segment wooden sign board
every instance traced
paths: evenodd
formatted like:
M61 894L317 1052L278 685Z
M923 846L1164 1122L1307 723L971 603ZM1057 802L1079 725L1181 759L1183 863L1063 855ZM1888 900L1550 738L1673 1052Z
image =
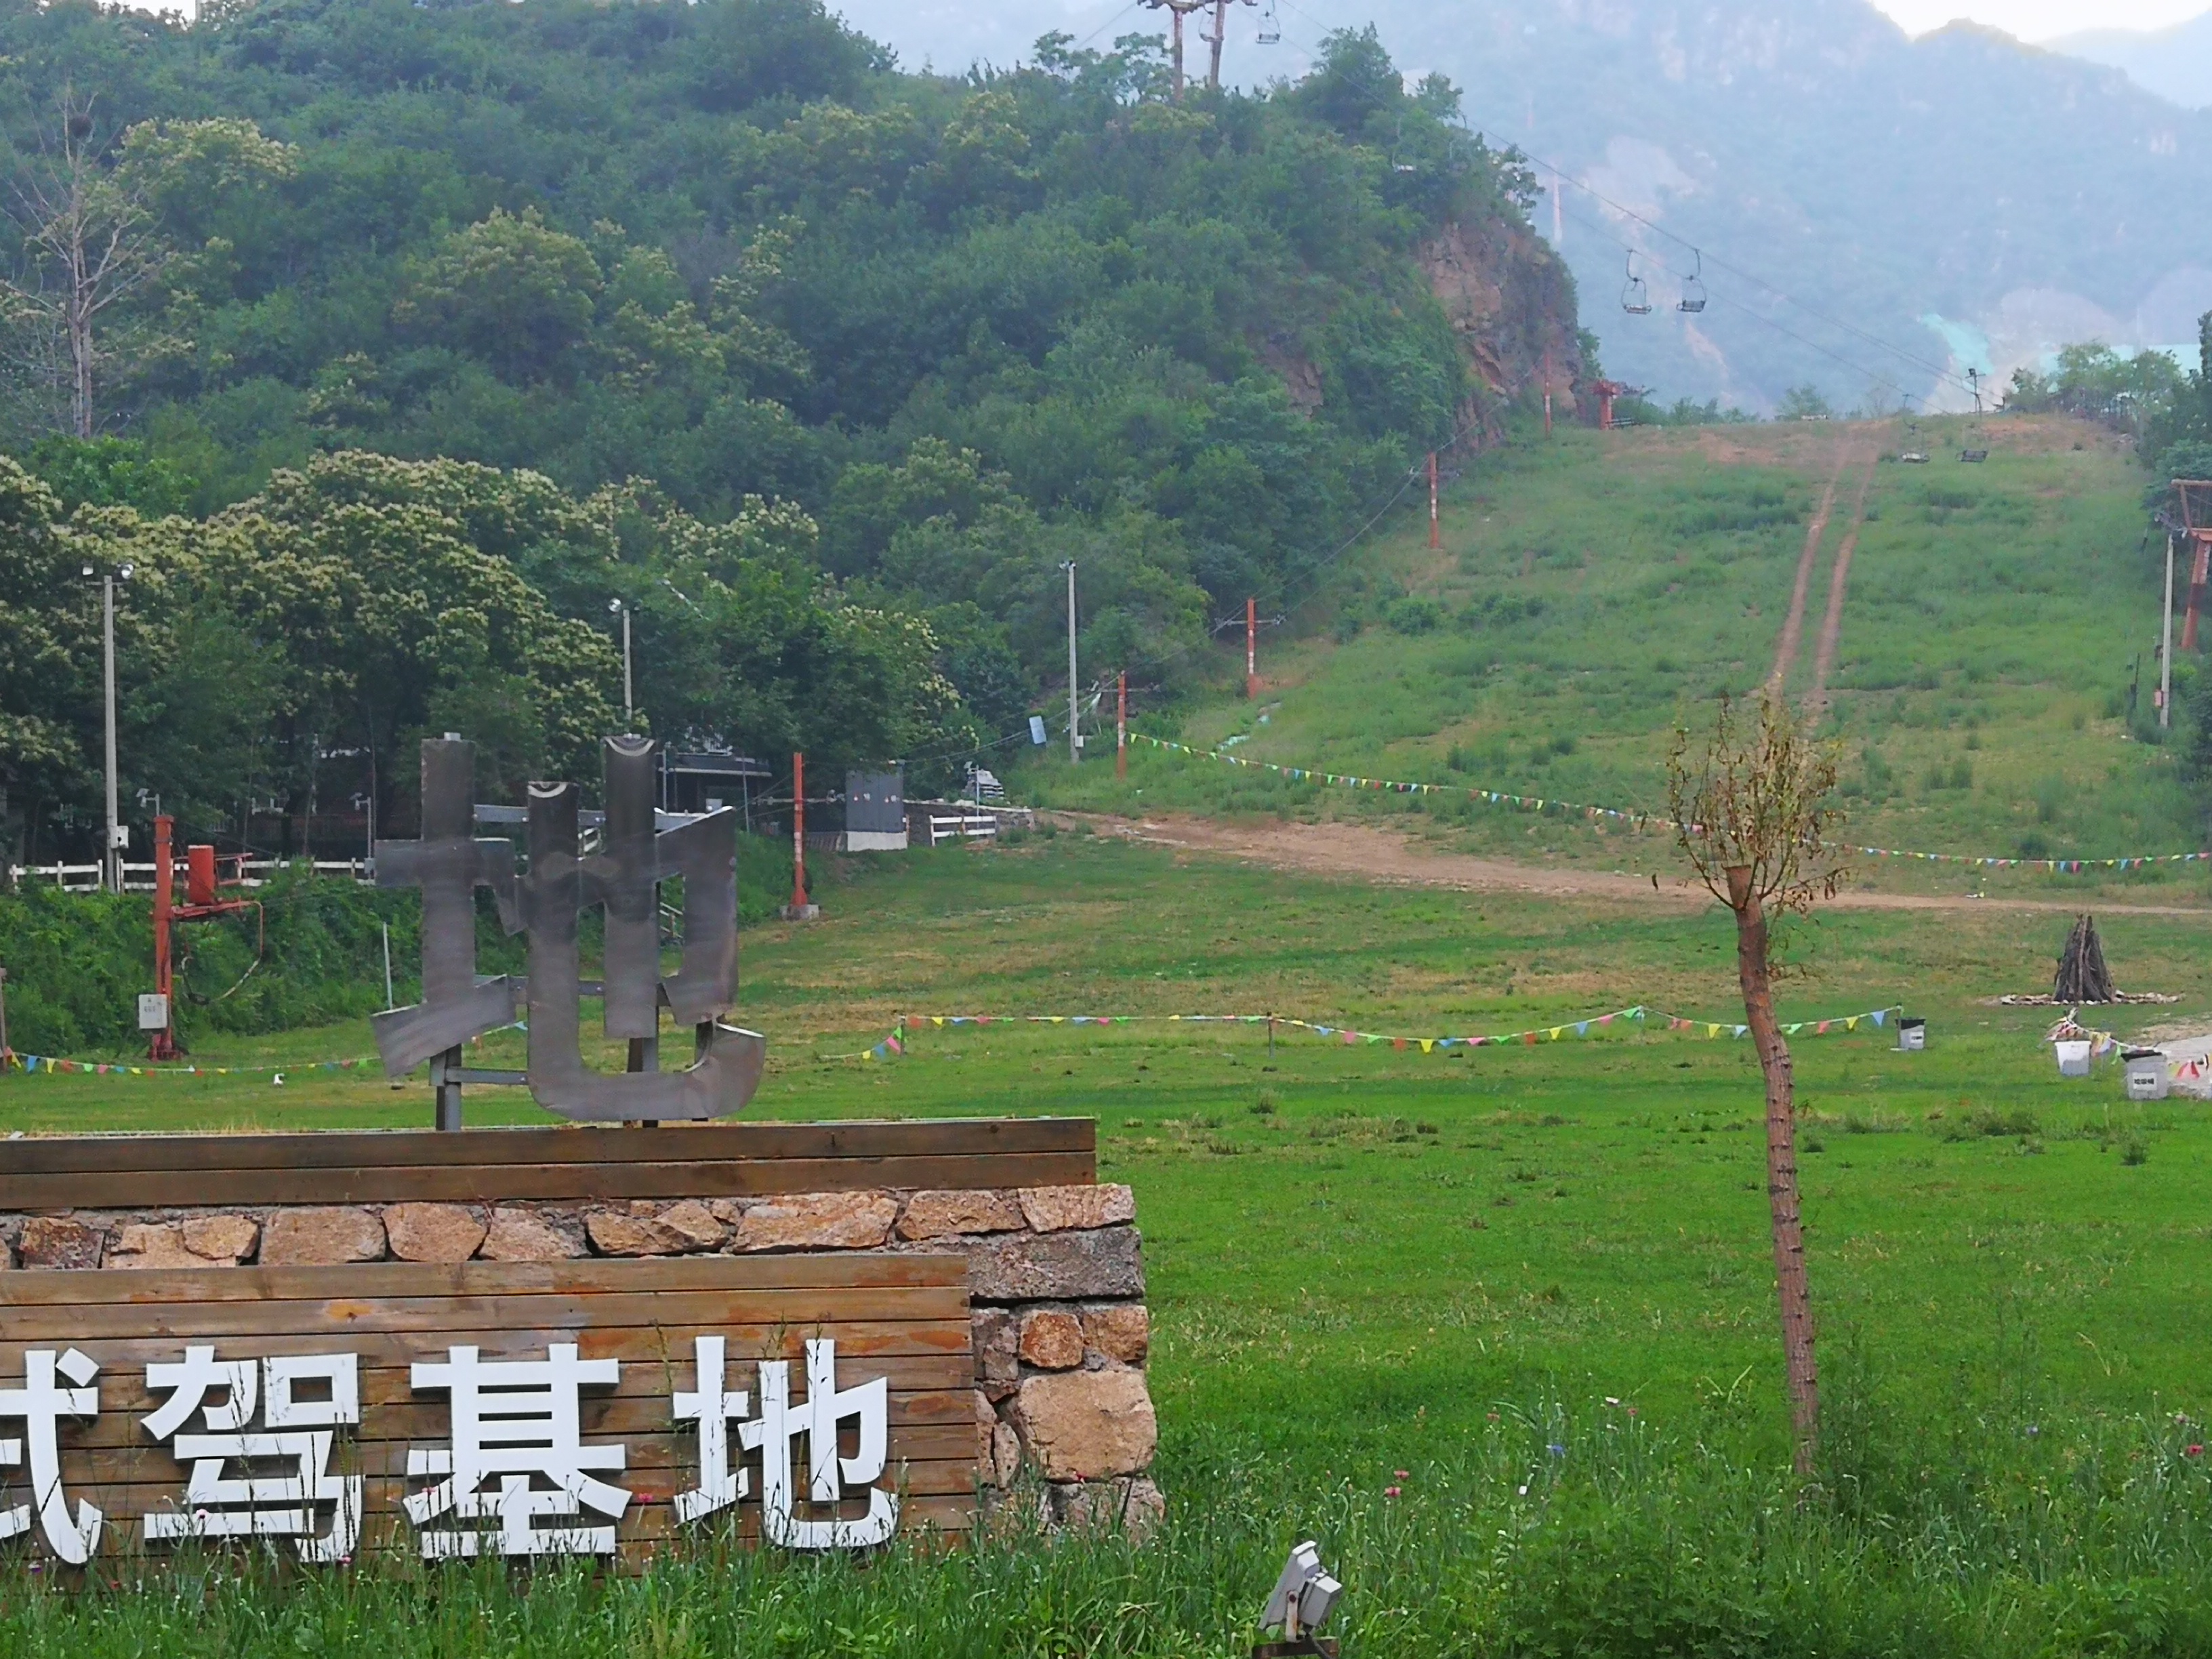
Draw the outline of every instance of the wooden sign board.
M682 1533L728 1530L801 1548L864 1547L891 1534L972 1526L977 1458L965 1261L957 1255L854 1254L167 1271L15 1272L0 1279L0 1548L51 1563L204 1549L256 1537L309 1564L385 1549L423 1555L618 1553L631 1564Z

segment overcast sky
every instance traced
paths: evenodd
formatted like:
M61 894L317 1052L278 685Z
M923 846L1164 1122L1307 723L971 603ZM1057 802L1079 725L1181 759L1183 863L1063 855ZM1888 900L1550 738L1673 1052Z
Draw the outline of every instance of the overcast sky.
M2156 29L2180 22L2207 10L2206 0L1873 0L1875 3L1911 33L1920 33L1961 16L1999 28L2021 40L2033 41L2092 28Z

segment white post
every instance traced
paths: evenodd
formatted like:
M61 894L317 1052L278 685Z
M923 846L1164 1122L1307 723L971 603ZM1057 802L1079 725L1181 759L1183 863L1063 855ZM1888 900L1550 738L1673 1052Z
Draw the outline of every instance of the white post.
M2159 723L2162 730L2171 726L2171 665L2172 645L2172 613L2175 537L2168 533L2165 571L2164 605L2160 653L2160 678Z
M631 612L626 604L622 611L623 629L625 711L626 723L630 729L635 728L633 690Z
M106 846L103 860L109 890L120 893L123 885L122 854L118 842L119 819L117 739L117 709L114 629L114 574L111 572L103 576L103 627L105 702Z
M1073 560L1065 564L1067 575L1067 648L1069 680L1068 700L1068 730L1071 763L1079 762L1080 752L1079 738L1076 586L1076 566Z
M388 923L380 923L383 945L383 963L387 1012L395 1006L392 971Z

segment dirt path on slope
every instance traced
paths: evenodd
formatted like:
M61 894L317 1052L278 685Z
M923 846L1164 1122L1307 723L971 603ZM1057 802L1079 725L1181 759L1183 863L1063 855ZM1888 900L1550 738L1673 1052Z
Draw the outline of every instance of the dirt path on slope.
M1785 682L1800 647L1811 576L1832 509L1837 489L1850 453L1849 440L1838 436L1832 473L1809 523L1796 575L1792 600L1779 638L1769 683L1778 688Z
M1506 891L1675 908L1698 908L1714 902L1704 890L1674 878L1626 875L1601 871L1529 865L1435 849L1384 829L1346 823L1246 824L1178 816L1131 820L1097 814L1055 812L1051 817L1089 823L1101 833L1153 845L1224 856L1295 872L1363 879L1377 884L1435 886L1468 891ZM1995 898L1846 891L1828 902L1838 908L1896 910L2005 910L2072 914L2081 908L2078 901ZM2212 910L2183 906L2119 904L2099 901L2100 914L2207 917Z
M1818 645L1808 708L1815 719L1825 713L1827 704L1827 681L1837 654L1850 562L1864 521L1868 496L1878 463L1878 453L1867 453L1863 468L1853 501L1850 521L1835 555L1827 604Z

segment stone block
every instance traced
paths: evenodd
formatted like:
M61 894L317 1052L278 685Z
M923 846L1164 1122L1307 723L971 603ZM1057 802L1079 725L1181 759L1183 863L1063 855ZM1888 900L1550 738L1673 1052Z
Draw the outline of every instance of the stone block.
M708 1250L719 1247L727 1236L727 1227L706 1204L696 1200L683 1200L659 1212L656 1219L665 1228L684 1242L685 1249Z
M102 1230L70 1218L33 1216L25 1220L17 1246L21 1264L27 1268L82 1270L100 1267L105 1240Z
M194 1217L182 1222L179 1229L186 1249L212 1263L236 1265L253 1254L260 1235L260 1224L250 1217L235 1214Z
M402 1261L441 1263L462 1262L473 1257L487 1237L487 1224L476 1211L460 1205L407 1201L386 1206L383 1218L392 1255Z
M737 1222L731 1248L747 1252L779 1249L879 1248L885 1243L900 1209L896 1199L886 1192L863 1191L781 1196L750 1205Z
M1074 1314L1055 1310L1035 1310L1022 1316L1018 1352L1021 1359L1030 1366L1047 1370L1071 1370L1084 1363L1085 1337L1081 1321Z
M494 1210L480 1253L485 1260L514 1262L552 1261L581 1257L588 1252L581 1232L565 1217L557 1223L542 1212L517 1207Z
M919 1190L910 1197L896 1226L899 1238L919 1241L957 1235L973 1235L1018 1230L1026 1225L1022 1205L1014 1193L988 1189Z
M1093 1480L1139 1473L1150 1465L1158 1443L1157 1420L1142 1373L1133 1370L1070 1371L1026 1377L1015 1395L1013 1413L1024 1450L1046 1480L1056 1482Z
M1048 1514L1052 1525L1073 1531L1123 1528L1139 1537L1150 1533L1164 1516L1164 1503L1156 1485L1148 1479L1134 1478L1053 1486L1046 1489Z
M1087 1346L1115 1363L1140 1367L1146 1363L1149 1347L1149 1312L1143 1303L1124 1303L1084 1310L1081 1317L1084 1340Z
M374 1212L356 1206L315 1206L272 1210L264 1229L259 1260L262 1266L335 1265L378 1260L385 1255L386 1241L383 1223Z
M997 1424L993 1432L992 1451L994 1483L1000 1487L1011 1487L1020 1474L1021 1449L1018 1436L1012 1426L1002 1421Z
M1133 1227L1119 1226L1092 1230L1038 1234L1001 1235L975 1240L967 1245L971 1296L978 1301L998 1302L1142 1297L1144 1288L1139 1234Z
M1095 1185L1071 1185L1020 1188L1018 1194L1020 1206L1028 1226L1039 1232L1096 1229L1132 1223L1135 1216L1133 1191L1127 1185L1112 1183Z
M179 1227L173 1223L132 1224L120 1225L113 1247L107 1255L107 1266L119 1269L201 1268L213 1264L187 1249Z
M1018 1384L1020 1371L1018 1358L1018 1320L1015 1315L1003 1309L975 1308L970 1316L975 1375L984 1391L994 1400L1005 1398Z
M692 1248L681 1233L664 1224L654 1214L599 1209L586 1215L586 1226L592 1245L604 1255L631 1257L680 1255Z

